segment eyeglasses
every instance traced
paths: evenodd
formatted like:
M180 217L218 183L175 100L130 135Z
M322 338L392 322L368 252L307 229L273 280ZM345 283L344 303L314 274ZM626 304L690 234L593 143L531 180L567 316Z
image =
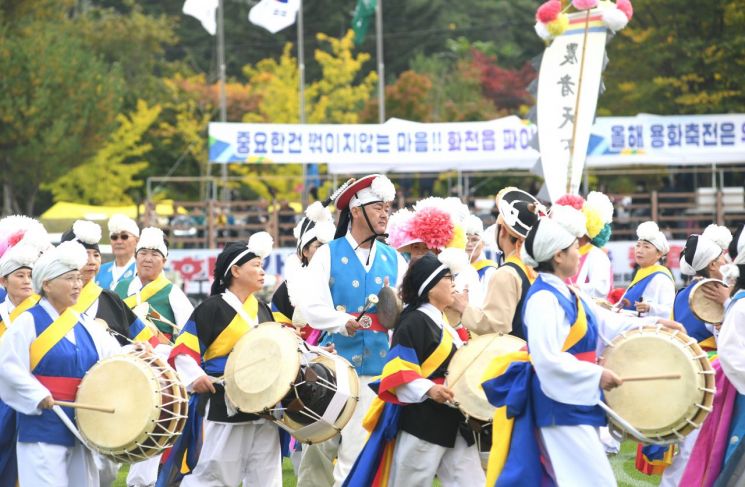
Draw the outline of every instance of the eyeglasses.
M112 241L116 241L120 239L123 241L125 241L129 239L129 234L125 233L120 233L122 234L111 234L110 236L110 240Z

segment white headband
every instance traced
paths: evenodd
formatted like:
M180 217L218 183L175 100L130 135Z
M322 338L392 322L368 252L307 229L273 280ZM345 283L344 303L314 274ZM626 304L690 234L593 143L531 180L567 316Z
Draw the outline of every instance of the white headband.
M42 291L43 283L54 279L66 273L76 270L80 270L87 263L88 257L87 252L83 245L75 241L68 241L60 243L60 245L47 251L38 259L33 268L32 273L32 280L34 292L39 293Z
M691 277L705 268L722 254L722 248L715 242L701 235L697 235L695 251L692 262L688 262L684 253L681 257L679 265L682 273Z
M442 264L438 267L427 277L418 290L417 296L421 296L424 290L441 271L448 268L446 265Z

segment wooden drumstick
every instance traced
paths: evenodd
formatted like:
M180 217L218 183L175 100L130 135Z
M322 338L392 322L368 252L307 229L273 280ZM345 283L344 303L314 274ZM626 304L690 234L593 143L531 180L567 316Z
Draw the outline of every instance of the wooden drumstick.
M660 375L638 376L620 377L623 382L662 380L672 380L681 378L681 374L664 374Z
M96 411L111 414L115 413L115 409L99 406L82 403L75 402L61 401L54 401L54 404L59 406L66 407Z

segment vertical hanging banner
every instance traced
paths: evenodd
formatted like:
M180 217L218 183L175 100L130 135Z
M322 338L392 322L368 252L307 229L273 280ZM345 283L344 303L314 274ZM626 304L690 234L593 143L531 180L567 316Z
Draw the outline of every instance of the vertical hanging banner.
M537 102L537 119L539 147L543 177L551 200L555 200L567 193L576 194L579 190L598 99L601 87L601 77L605 62L605 47L609 30L616 31L625 27L633 11L626 12L626 0L620 0L615 4L603 1L599 6L597 0L575 0L564 8L559 0L550 0L538 8L536 30L539 35L550 42L543 55L538 79ZM578 10L570 14L564 13L571 8Z

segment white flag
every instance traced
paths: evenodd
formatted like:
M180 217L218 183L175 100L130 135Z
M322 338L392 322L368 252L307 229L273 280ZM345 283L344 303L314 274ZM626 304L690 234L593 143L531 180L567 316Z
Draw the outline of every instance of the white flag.
M300 0L262 0L249 11L249 21L256 25L263 27L273 34L295 23L297 13L300 7Z
M219 0L186 0L183 6L182 10L184 14L189 15L197 19L207 31L209 33L214 36L216 33L217 26L216 19L216 13L218 6Z

